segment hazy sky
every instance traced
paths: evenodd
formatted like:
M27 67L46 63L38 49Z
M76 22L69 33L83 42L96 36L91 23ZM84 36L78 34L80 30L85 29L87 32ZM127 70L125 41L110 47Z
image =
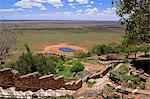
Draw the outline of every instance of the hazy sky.
M0 0L0 13L3 17L5 19L33 19L52 20L103 20L107 21L111 20L111 21L120 19L116 16L116 15L114 6L113 8L111 4L111 2L112 0Z

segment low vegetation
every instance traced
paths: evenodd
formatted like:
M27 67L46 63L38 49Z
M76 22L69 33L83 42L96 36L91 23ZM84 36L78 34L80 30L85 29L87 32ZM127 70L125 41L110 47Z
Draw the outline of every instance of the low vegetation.
M117 90L113 87L109 85L105 85L104 87L105 87L104 91L102 93L102 97L103 95L104 99L120 99L122 98L118 95L114 94Z
M62 62L61 62L57 64L58 70L56 74L56 76L63 75L66 80L77 79L79 79L83 77L82 75L85 75L80 73L82 72L84 73L84 65L79 61L64 61ZM80 77L76 77L79 73L81 74Z
M137 76L132 75L134 74L130 74L128 69L125 64L123 65L117 70L111 71L110 74L110 79L114 81L114 82L119 84L125 86L133 88L141 87L139 88L143 89L145 88L145 82L144 82Z
M110 44L106 45L102 44L103 45L96 45L93 47L92 48L89 53L92 55L95 54L99 56L109 54L109 53L113 53L122 54L126 56L127 59L128 57L128 56L134 53L135 54L135 58L137 58L136 53L139 52L143 52L146 54L144 55L145 57L148 56L147 53L150 52L150 45L142 45L134 46L136 45L131 45L127 47L121 46L123 45L114 44Z
M88 80L87 83L88 87L91 88L95 85L93 84L96 84L96 80L95 82L92 78L91 80Z
M77 79L77 77L76 78L74 78L76 76L76 74L80 73L81 74L80 72L84 72L84 65L80 61L71 61L71 60L69 60L67 58L59 57L58 56L51 56L50 54L49 56L46 56L42 54L34 54L30 51L29 47L26 45L27 53L23 53L16 62L6 65L6 67L10 67L19 71L21 75L24 75L30 73L38 71L40 74L41 77L42 75L54 74L54 76L60 76L60 75L63 75L64 77L67 81L71 79ZM78 80L80 77L78 77ZM82 76L83 74L81 75ZM62 58L63 58L63 59Z
M55 56L51 56L47 57L42 54L32 54L28 46L26 44L27 53L23 53L16 62L9 64L8 66L19 71L21 75L23 75L34 72L38 71L41 75L51 74L52 72L52 74L56 73L56 68L57 70L56 66L59 62L64 61L59 57Z
M85 53L87 52L80 51L76 51L74 54L74 57L80 59L84 59L91 56L91 53L89 52Z

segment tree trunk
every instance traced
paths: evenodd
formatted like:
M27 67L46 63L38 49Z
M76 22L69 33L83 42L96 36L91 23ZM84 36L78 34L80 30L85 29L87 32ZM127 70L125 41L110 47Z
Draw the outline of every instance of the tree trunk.
M137 58L137 55L135 51L135 58Z

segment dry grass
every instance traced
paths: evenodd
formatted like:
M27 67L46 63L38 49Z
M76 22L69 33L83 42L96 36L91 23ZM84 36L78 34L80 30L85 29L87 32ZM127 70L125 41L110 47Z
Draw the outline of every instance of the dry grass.
M17 23L20 27L27 28L49 28L64 28L61 30L62 29L43 30L23 30L23 34L18 36L17 43L12 51L13 53L26 51L25 50L24 44L28 44L32 51L43 51L46 46L62 43L66 43L66 44L79 46L89 49L96 44L106 44L114 42L118 43L121 39L121 36L123 32L121 29L115 28L108 28L97 30L91 29L93 30L89 30L83 29L85 30L76 29L78 30L70 29L71 28L78 28L82 26L97 26L110 25L107 23L105 24L103 23L65 23ZM10 60L16 58L16 54L10 54L12 55L8 57L11 57Z
M40 31L34 30L25 30L22 36L21 34L18 38L18 42L16 46L17 50L24 50L23 46L24 46L25 43L29 45L31 48L32 49L36 51L40 51L44 49L45 46L61 43L66 43L72 45L76 45L87 48L90 48L96 44L106 44L114 42L119 42L121 39L121 33L114 32L108 31L99 31L95 32L89 31L91 32L74 33L70 31L56 30L38 30Z

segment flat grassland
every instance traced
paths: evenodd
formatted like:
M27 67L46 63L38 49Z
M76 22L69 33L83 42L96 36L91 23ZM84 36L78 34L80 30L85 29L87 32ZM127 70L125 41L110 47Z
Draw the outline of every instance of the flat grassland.
M29 44L28 45L32 51L38 51L36 52L42 51L45 49L44 48L50 45L52 45L62 43L66 43L66 44L78 46L83 47L87 49L89 49L96 44L103 44L116 43L120 43L122 34L123 34L123 29L125 29L116 22L16 22L11 22L7 24L10 25L14 26L14 24L17 25L20 30L22 30L22 34L19 34L17 38L17 42L14 46L10 53L10 54L6 59L9 61L7 62L15 61L21 54L21 53L25 51L25 49L24 45L27 44Z
M43 51L45 47L50 45L62 43L66 43L70 45L74 45L84 47L88 49L89 49L96 44L100 44L117 43L121 41L121 37L123 33L123 27L115 23L116 24L109 22L80 22L82 23L77 22L71 23L72 22L64 23L48 23L44 22L46 23L16 23L23 32L22 34L18 36L17 43L15 49L15 51L21 51L21 52L25 50L24 45L24 44L28 44L30 48L34 51Z

